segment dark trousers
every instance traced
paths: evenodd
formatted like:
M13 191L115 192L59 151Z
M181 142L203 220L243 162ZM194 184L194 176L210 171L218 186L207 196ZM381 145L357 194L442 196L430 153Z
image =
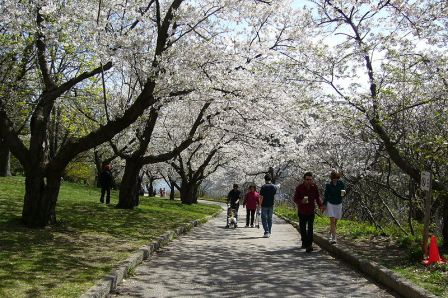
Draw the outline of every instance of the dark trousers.
M249 220L250 218L250 223L252 227L254 223L255 208L254 210L248 209L246 211L246 226L250 225L249 224Z
M239 204L236 205L231 208L235 210L235 214L234 215L237 220L238 218L238 216Z
M110 202L110 187L102 187L101 190L101 195L100 202L103 203L104 203L104 196L106 193L106 204L109 204Z
M310 215L306 215L298 213L299 220L299 224L302 243L302 247L303 246L307 248L312 246L313 240L313 225L315 216L314 214Z

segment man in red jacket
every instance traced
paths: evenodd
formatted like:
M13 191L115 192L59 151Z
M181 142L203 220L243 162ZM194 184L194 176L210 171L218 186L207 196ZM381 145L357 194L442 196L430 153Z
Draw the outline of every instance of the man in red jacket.
M301 248L305 248L307 253L313 251L312 242L313 244L313 226L315 214L315 204L317 203L322 211L324 207L319 195L318 189L316 185L313 181L313 176L311 172L306 172L304 175L304 179L303 183L297 186L295 191L294 198L294 202L296 203L298 211L299 223L302 244Z

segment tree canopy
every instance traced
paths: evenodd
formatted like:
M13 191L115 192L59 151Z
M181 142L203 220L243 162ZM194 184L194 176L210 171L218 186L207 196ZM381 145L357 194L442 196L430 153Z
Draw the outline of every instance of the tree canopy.
M382 188L382 205L414 202L417 210L420 203L408 186L418 185L421 171L432 171L435 192L434 221L440 219L447 240L448 226L447 174L448 146L447 62L448 14L445 1L341 1L319 0L300 1L188 0L40 1L23 2L4 0L0 7L1 48L0 53L0 152L10 152L22 164L26 178L26 190L22 218L27 226L43 226L56 222L56 206L61 177L69 164L82 154L94 151L98 170L100 156L127 160L123 172L124 185L133 185L146 166L157 168L160 174L176 184L188 198L185 203L195 202L201 182L213 183L217 189L234 182L260 181L264 173L271 171L279 182L284 181L291 190L305 170L313 170L324 180L331 169L340 169L353 190L351 198L363 202L362 214L375 221L385 213L370 202L378 195L369 193L375 185ZM136 191L133 186L123 189L123 201ZM399 217L391 211L386 213L399 224ZM7 164L3 157L0 163L5 170ZM132 204L120 204L125 208L133 208Z

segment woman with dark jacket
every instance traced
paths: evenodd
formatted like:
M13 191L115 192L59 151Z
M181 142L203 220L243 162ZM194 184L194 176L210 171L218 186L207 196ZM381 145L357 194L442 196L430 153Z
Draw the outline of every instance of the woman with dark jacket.
M113 180L112 174L111 171L111 165L109 164L105 164L102 171L100 175L100 179L99 180L101 188L101 195L100 202L104 204L104 196L106 192L106 204L110 204L110 191L112 186Z

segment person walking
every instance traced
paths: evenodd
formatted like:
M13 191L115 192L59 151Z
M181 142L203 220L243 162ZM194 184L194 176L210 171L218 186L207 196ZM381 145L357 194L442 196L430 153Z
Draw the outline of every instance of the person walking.
M110 204L110 191L112 186L113 180L111 169L111 165L109 164L103 164L103 169L100 175L100 179L99 180L101 188L101 193L100 202L104 204L104 197L106 194L106 204Z
M269 238L271 234L272 224L272 220L274 201L274 197L276 193L277 189L271 182L272 180L271 176L267 173L264 178L266 183L261 187L260 192L260 197L261 215L262 223L264 231L264 237Z
M238 184L233 184L233 188L228 194L227 198L227 202L228 206L230 203L230 208L235 210L235 217L237 223L238 221L238 217L239 201L241 198L241 191L237 188L239 188Z
M310 172L306 172L303 177L303 182L297 186L295 192L294 197L294 201L297 206L299 221L299 225L301 237L302 244L301 248L305 248L307 253L313 251L312 242L313 244L313 227L315 215L315 208L316 202L322 211L324 206L320 198L318 189L316 185L313 181L313 174Z
M325 213L330 217L330 232L329 239L330 243L337 243L336 230L337 222L342 216L342 198L345 194L345 187L344 183L340 179L340 174L333 170L330 175L331 181L325 185L324 204L326 211Z
M245 196L245 198L243 204L243 208L246 207L246 227L249 227L249 220L250 222L250 226L254 228L254 216L256 211L259 206L260 202L259 197L259 193L256 192L256 188L255 185L251 185L250 187L249 185L249 191Z

